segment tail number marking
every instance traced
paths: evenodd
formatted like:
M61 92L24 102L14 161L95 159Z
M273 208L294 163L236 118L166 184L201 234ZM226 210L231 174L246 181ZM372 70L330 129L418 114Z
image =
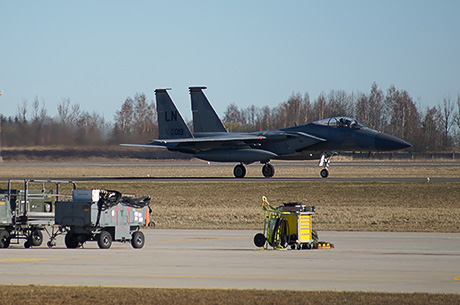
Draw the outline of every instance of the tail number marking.
M181 128L172 128L170 132L171 137L172 136L175 136L180 135L178 136L184 135L184 130Z

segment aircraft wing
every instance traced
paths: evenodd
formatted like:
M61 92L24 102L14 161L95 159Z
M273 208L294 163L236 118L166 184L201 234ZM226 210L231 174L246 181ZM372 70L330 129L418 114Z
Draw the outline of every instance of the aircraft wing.
M155 140L153 143L161 142L166 143L193 143L222 142L245 141L259 141L267 138L264 136L245 134L230 134L228 135L213 136L197 137L191 138L173 139L169 139Z
M231 135L212 136L189 138L167 139L162 139L156 140L150 143L144 144L121 144L122 146L137 147L151 147L173 148L179 145L192 145L219 143L241 142L250 141L259 141L267 138L264 136L245 134L229 134Z
M152 143L148 143L150 144L120 144L121 146L130 147L139 147L152 148L156 147L161 148L167 148L167 146L163 144L163 145Z

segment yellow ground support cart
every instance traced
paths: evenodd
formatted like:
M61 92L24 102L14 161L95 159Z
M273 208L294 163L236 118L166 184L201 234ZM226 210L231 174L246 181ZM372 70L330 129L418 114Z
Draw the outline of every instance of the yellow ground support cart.
M263 233L259 233L254 236L254 244L258 247L268 247L268 245L276 249L286 249L290 246L293 249L313 249L318 247L318 237L316 232L312 228L312 216L315 211L315 206L307 206L301 203L285 203L281 206L275 208L270 204L264 195L262 198L262 208L264 211L264 229Z

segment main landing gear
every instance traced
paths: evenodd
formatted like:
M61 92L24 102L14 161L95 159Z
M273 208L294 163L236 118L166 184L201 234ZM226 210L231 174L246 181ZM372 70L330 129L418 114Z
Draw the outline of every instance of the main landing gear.
M262 168L262 174L267 178L273 177L275 172L274 166L267 162L267 163L264 164ZM233 172L235 177L238 178L243 178L246 174L246 169L242 163L237 165L236 165Z
M234 167L234 171L233 172L235 177L238 178L242 178L244 177L246 173L246 169L243 164L239 164Z

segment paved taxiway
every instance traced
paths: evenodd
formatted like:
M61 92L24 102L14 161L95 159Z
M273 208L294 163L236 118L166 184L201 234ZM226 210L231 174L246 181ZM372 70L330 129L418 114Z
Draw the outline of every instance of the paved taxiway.
M361 291L453 293L460 293L460 233L401 233L379 232L319 232L320 239L333 242L336 249L312 250L292 250L282 251L257 249L253 244L252 238L256 231L202 230L171 230L145 229L146 243L144 248L136 250L128 244L114 243L111 249L99 250L95 242L85 243L85 249L66 249L61 236L56 248L49 249L44 246L27 250L20 245L11 245L9 249L0 249L0 274L3 284L30 284L150 287L226 288Z

